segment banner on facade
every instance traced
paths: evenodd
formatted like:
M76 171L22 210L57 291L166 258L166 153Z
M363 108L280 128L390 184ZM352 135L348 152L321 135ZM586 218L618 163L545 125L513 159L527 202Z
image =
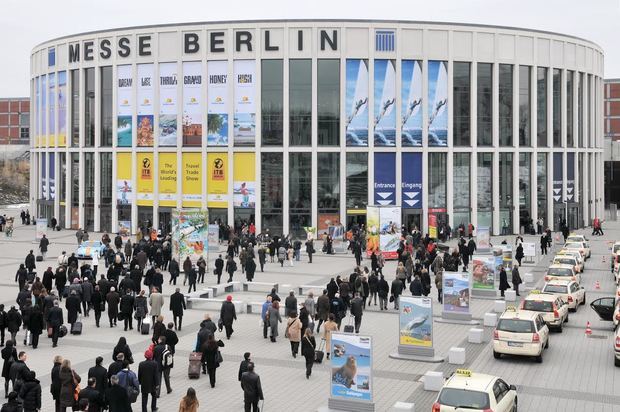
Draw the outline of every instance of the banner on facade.
M153 153L137 153L137 204L140 206L153 206L153 174Z
M201 207L202 203L202 184L203 180L202 163L202 153L183 153L182 158L183 165L182 172L182 191L183 195L182 199L183 207Z
M207 132L207 146L228 146L228 115L229 111L228 102L228 61L207 61L208 85L207 95L208 99Z
M132 172L131 163L132 165L132 157L131 153L117 153L117 160L116 164L117 170L117 179L116 183L117 197L117 205L130 205L133 201Z
M567 170L566 193L566 202L575 202L575 167L574 169L575 163L575 152L567 152Z
M377 254L380 253L380 208L375 206L368 206L366 212L366 252L367 256L371 256L373 252Z
M203 123L201 90L202 86L202 62L183 62L183 116L182 120L183 146L201 146L202 142L202 127Z
M153 81L154 75L154 64L150 63L146 64L137 64L138 87L137 92L138 111L137 122L137 145L141 147L152 147L154 139L154 111L153 107L154 95Z
M401 189L402 207L412 209L422 209L422 153L402 153L401 176Z
M428 146L439 146L443 147L447 146L448 122L448 87L447 62L443 61L428 61Z
M443 272L443 312L462 313L469 313L470 309L470 276L468 272Z
M235 153L233 158L234 162L233 179L233 206L237 208L254 208L256 201L255 159L255 153Z
M403 60L401 64L401 138L402 146L409 147L413 146L418 147L422 146L422 126L423 122L422 115L422 103L423 99L422 86L423 81L421 61L411 60Z
M48 76L48 113L49 133L48 146L55 147L57 143L56 138L56 84L56 74L51 72Z
M158 161L159 169L159 178L158 197L160 206L169 207L177 207L177 152L171 153L160 152Z
M227 208L229 199L228 192L228 153L207 153L207 162L208 166L207 171L207 201L208 207L219 208Z
M177 131L178 127L177 122L177 90L178 84L177 67L177 63L161 63L159 66L159 140L159 146L177 146Z
M433 347L433 324L432 299L428 297L416 297L418 296L409 297L401 296L399 302L399 344L403 346L422 347L428 348Z
M366 336L338 333L334 332L331 336L331 346L330 351L332 355L331 363L330 390L330 395L334 398L348 400L365 401L370 402L373 398L372 389L372 340L370 336Z
M201 256L208 260L208 211L199 209L173 209L171 216L172 248L173 255L181 265L188 256L194 264Z
M39 148L40 144L40 135L41 133L40 126L40 79L41 78L37 77L34 79L35 97L35 102L34 102L36 110L36 117L34 117L34 121L35 129L33 132L34 138L34 146Z
M396 186L395 153L374 152L374 203L381 206L394 205L396 202Z
M347 146L368 146L369 94L369 84L368 61L364 59L346 59L346 100L345 104L346 116L345 126L346 130L346 142Z
M40 76L41 82L41 106L39 116L40 114L41 130L41 137L40 146L47 146L48 137L46 116L47 114L47 75Z
M374 146L387 146L394 147L396 144L396 73L394 60L380 59L374 60Z
M430 238L433 239L437 239L438 237L438 222L437 215L434 213L428 213L428 224L429 228L428 233Z
M40 154L41 160L41 185L40 198L42 199L46 199L48 198L48 194L47 189L48 191L47 180L47 155L46 153L42 153Z
M67 80L65 71L60 71L62 72L58 72L58 91L57 95L58 137L58 147L67 147L67 96L66 97L67 89Z
M55 167L55 153L49 153L49 171L48 176L49 186L48 199L53 201L56 197L56 190Z
M494 289L496 261L495 255L474 255L471 262L473 283L472 287L473 289L492 290Z
M117 68L117 145L120 147L132 147L133 122L132 120L133 108L133 78L131 65L119 65Z
M398 255L397 251L399 246L401 235L401 207L382 207L380 210L380 233L379 231L380 248L381 252L386 259L396 259Z
M562 153L553 153L553 194L552 194L555 205L556 204L562 203L564 199L563 186L563 164Z
M255 60L234 60L234 96L235 100L234 115L234 145L240 145L253 146L255 142L256 130L255 87L256 89L255 74Z

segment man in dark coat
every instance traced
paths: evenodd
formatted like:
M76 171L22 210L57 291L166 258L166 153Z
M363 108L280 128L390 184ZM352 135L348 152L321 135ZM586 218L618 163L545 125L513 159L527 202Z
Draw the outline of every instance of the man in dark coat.
M522 282L519 271L520 264L518 263L513 266L512 271L512 282L514 290L516 294L516 296L520 296L519 291L519 286Z
M39 248L44 259L45 259L48 249L49 243L50 243L45 234L43 234L39 244Z
M258 411L258 404L259 400L263 400L264 398L261 385L260 378L254 371L254 363L250 362L247 366L247 372L244 372L241 377L241 387L244 393L244 405L245 411L250 411L251 407L254 411Z
M410 285L410 290L413 296L422 296L423 288L422 283L419 277L419 276L416 275Z
M37 411L41 410L41 393L42 391L40 383L36 378L36 373L33 371L28 371L24 373L24 380L19 393L19 397L22 401L22 405L25 411Z
M230 339L230 337L234 331L232 327L233 321L237 321L235 305L232 302L232 296L228 295L226 299L222 304L220 314L220 319L223 323L226 330L227 339Z
M399 308L399 298L402 293L404 287L403 282L402 282L397 278L396 278L392 281L391 288L391 294L394 298L394 307L397 311Z
M174 330L174 324L170 321L167 326L167 328L163 335L166 339L166 343L173 354L175 353L175 347L179 340L177 335L175 331Z
M105 406L105 401L103 396L103 392L97 389L97 382L96 378L88 378L88 386L80 390L78 397L79 400L86 399L88 402L88 412L98 412L102 411Z
M170 275L170 277L169 284L173 284L176 285L176 282L179 275L180 271L179 265L175 258L172 258L169 263L168 268Z
M169 308L173 315L174 326L175 330L181 330L182 326L182 321L184 310L187 310L186 306L185 299L184 295L180 292L180 288L176 288L176 291L170 297L170 304Z
M120 312L122 316L124 323L124 332L129 328L129 330L133 330L133 311L135 299L131 294L132 289L127 289L127 293L123 295L120 299Z
M112 327L117 325L117 319L120 300L120 296L116 291L114 287L111 287L110 290L106 296L106 300L108 307L108 315L111 328Z
M521 242L519 242L518 246L517 246L515 254L515 258L517 261L520 266L521 264L521 260L522 260L524 256L524 252L523 247Z
M261 272L264 272L264 267L266 260L266 251L264 247L259 247L258 250L258 257L259 263L261 270Z
M293 290L290 290L289 294L290 295L286 297L285 302L285 317L289 317L290 314L294 312L296 313L298 309L297 306L297 298L296 298Z
M191 293L193 287L195 293L196 289L197 275L195 268L192 266L186 273L189 284L188 294L189 293Z
M352 316L354 316L355 333L359 333L359 331L361 324L363 312L363 300L357 292L354 297L351 301L351 306L350 311Z
M81 313L81 302L75 290L72 290L70 295L66 300L65 306L67 310L67 317L68 323L72 326L76 322L78 317L78 313L82 314Z
M140 387L142 395L142 411L146 411L148 403L148 396L151 395L151 411L157 411L157 396L158 374L158 370L157 363L153 360L148 358L139 363L138 372L138 380L140 383Z
M66 269L62 266L61 266L56 270L55 279L55 284L58 291L58 296L61 302L64 294L64 290L67 283L67 274Z
M88 379L95 379L96 383L94 387L99 393L104 394L108 384L108 379L107 374L108 372L106 368L102 366L103 357L99 356L96 359L95 366L91 367L88 372Z
M105 398L109 408L109 412L131 412L132 410L127 391L125 388L119 385L119 378L114 374L110 379L111 386L106 389Z
M253 279L255 272L256 268L256 264L253 258L247 258L245 265L246 279L247 281L251 282Z
M184 282L183 284L185 287L188 274L193 265L189 257L188 255L183 263L183 270L185 274Z
M99 285L97 285L94 289L93 293L91 297L91 302L93 309L95 313L95 317L96 327L99 327L101 313L105 308L105 302L101 293Z
M111 383L111 378L119 372L125 367L125 356L123 352L117 354L116 359L115 361L111 363L108 367L107 374L107 378ZM109 385L106 386L109 388Z
M318 322L316 331L318 332L322 323L327 321L330 311L330 302L327 289L324 289L322 295L318 297L317 302L316 309L317 315L316 313L316 318Z
M20 266L16 273L15 280L17 282L18 282L19 291L23 290L26 284L28 276L28 271L25 266L24 264L20 264ZM45 279L45 274L44 277Z
M331 278L330 282L327 284L326 289L328 292L328 297L330 300L334 298L336 293L338 293L339 289L339 287L334 278Z
M43 314L40 307L36 304L33 308L28 320L28 323L27 327L32 339L31 343L34 350L38 347L39 337L44 329L44 325Z
M48 311L47 318L47 326L52 328L52 335L53 347L56 347L58 342L59 332L60 327L64 322L62 309L59 306L59 302L54 300L54 306Z
M505 290L509 289L511 287L510 286L507 279L507 274L504 267L500 265L499 282L499 289L501 292L501 296L504 297Z
M34 271L36 268L36 260L32 250L31 249L25 259L24 263L26 268L30 272Z
M224 260L222 259L222 255L220 254L216 260L215 263L215 274L217 277L217 282L219 285L221 277L224 267Z

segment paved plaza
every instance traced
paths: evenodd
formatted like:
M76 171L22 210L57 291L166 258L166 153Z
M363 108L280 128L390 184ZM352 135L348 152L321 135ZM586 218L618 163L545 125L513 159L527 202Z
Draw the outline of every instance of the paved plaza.
M387 411L397 401L414 402L418 411L429 411L437 393L424 391L420 378L428 370L442 371L446 377L459 367L496 375L517 386L520 411L620 411L620 369L613 366L611 322L601 322L588 305L595 298L613 295L615 288L609 269L609 241L620 239L620 224L613 222L604 225L605 237L590 237L593 257L587 262L582 284L587 292L587 304L571 315L563 334L552 333L549 348L541 365L528 359L512 358L493 359L491 347L492 328L485 327L485 344L467 343L468 326L434 322L434 339L436 355L446 356L450 347L458 346L466 349L466 364L462 366L396 360L388 356L396 350L398 339L398 317L391 304L389 312L377 311L378 306L371 306L364 314L360 333L373 336L373 371L374 399L378 411ZM171 375L173 392L158 399L159 411L175 411L187 387L192 386L197 390L201 410L238 411L243 409L243 394L237 379L238 366L244 352L250 351L263 385L266 411L314 411L326 404L329 391L329 361L315 366L311 378L306 380L303 356L293 359L281 325L278 343L263 339L258 314L240 314L234 326L235 332L229 342L221 332L216 334L226 345L222 350L224 361L218 370L216 388L210 389L206 375L191 381L187 378L187 358L194 345L199 324L205 312L201 310L188 310L185 315ZM61 339L57 348L51 348L51 341L43 336L38 350L27 349L29 367L37 372L43 388L43 411L54 410L49 388L52 359L57 353L69 359L84 380L97 355L103 355L105 366L112 362L112 350L120 336L126 337L136 360L135 369L151 339L135 331L123 332L122 327L108 328L104 313L100 328L95 328L94 317L83 318L84 330L81 336L67 336ZM350 255L325 256L319 253L310 265L305 256L292 267L267 264L265 273L256 272L255 282L278 282L281 298L285 297L289 289L299 285L324 285L335 275L351 273L355 259ZM8 307L16 303L17 285L14 281L15 271L30 249L36 249L34 227L17 224L12 240L0 235L2 278L0 282L0 301ZM65 230L49 234L51 243L47 261L36 264L40 274L49 266L55 267L56 258L63 249L70 253L77 247L74 232ZM521 274L534 273L534 284L524 285L529 289L542 286L544 273L552 254L523 267ZM474 319L481 321L485 312L493 311L493 300L472 299L472 312ZM233 299L248 302L263 302L265 293L236 292ZM394 278L395 262L389 262L384 270L388 283ZM593 337L587 338L584 333L587 320L592 323ZM163 312L166 322L171 320L167 299ZM167 273L164 294L168 298L175 289L167 285ZM505 238L511 243L512 237L494 237L491 242L498 244ZM17 349L23 351L23 335L20 331ZM434 305L435 318L441 317L441 306ZM214 276L208 275L206 284L198 288L215 283ZM431 295L437 304L436 290L433 282ZM537 236L525 240L539 243ZM235 280L244 280L239 270ZM1 211L17 215L19 210ZM91 239L99 239L101 235L91 234ZM600 281L600 289L595 289L595 281ZM133 410L140 410L137 402Z

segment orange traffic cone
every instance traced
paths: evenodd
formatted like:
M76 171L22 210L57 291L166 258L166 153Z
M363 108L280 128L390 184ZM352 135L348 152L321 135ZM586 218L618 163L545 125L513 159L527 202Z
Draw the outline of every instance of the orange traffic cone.
M597 280L595 283L595 289L600 289L600 282Z
M591 337L592 332L590 322L588 321L586 326L585 335L589 337L590 335Z

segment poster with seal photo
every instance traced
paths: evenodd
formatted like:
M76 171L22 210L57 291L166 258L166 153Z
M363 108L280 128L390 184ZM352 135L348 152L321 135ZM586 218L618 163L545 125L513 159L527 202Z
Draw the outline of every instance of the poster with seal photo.
M355 335L336 333L332 333L331 338L331 351L332 357L331 361L330 388L330 393L333 398L362 401L372 401L372 342L371 337L367 336Z

